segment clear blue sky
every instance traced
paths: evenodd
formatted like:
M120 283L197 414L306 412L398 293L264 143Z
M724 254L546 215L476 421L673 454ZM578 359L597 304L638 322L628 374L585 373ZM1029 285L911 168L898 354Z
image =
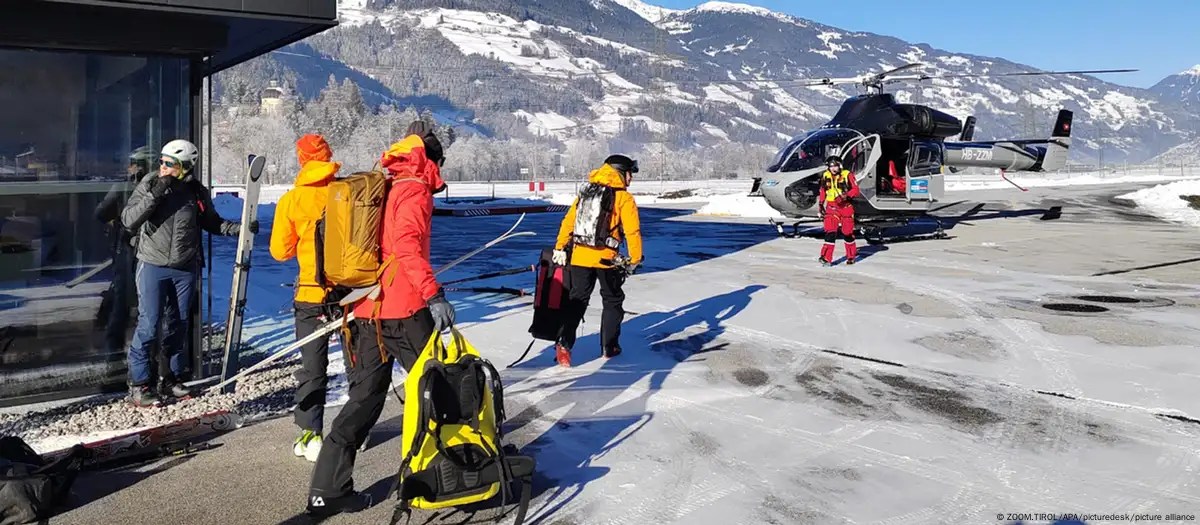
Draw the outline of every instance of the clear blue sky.
M1106 69L1137 68L1138 72L1097 75L1104 80L1128 86L1150 87L1166 76L1190 69L1200 63L1200 0L998 0L993 2L928 0L740 0L744 3L761 6L848 30L881 34L954 52L999 57L1045 70ZM648 3L676 9L685 9L703 3L698 0L643 0Z

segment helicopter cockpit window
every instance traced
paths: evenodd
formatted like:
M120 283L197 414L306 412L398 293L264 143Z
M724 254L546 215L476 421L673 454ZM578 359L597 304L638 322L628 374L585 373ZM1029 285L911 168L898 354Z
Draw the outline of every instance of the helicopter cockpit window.
M851 140L860 136L856 131L841 129L822 129L812 131L805 135L795 138L779 151L768 171L773 172L788 172L806 170L822 167L827 156L833 154L840 154L840 148Z
M913 156L910 171L910 176L921 176L940 172L942 162L940 149L936 145L922 144L915 144Z

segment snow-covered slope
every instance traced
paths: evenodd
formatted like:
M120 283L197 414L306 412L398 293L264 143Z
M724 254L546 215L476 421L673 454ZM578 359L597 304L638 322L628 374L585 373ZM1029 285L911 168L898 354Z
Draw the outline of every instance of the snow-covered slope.
M1147 163L1151 165L1196 167L1200 165L1200 137L1175 146L1162 153Z
M856 89L852 86L797 87L788 80L858 76L914 62L927 64L922 72L930 75L1011 73L1036 70L1004 59L956 53L877 34L849 31L751 5L713 0L685 10L666 9L638 0L457 0L339 0L340 26L316 37L328 51L331 37L354 44L337 48L372 46L372 65L354 64L402 95L442 97L478 118L501 113L530 135L549 133L561 139L589 134L622 135L635 142L655 141L661 132L675 145L704 145L727 141L776 145L785 138L823 124ZM1199 120L1178 93L1167 97L1165 85L1156 91L1119 86L1087 75L1031 77L959 78L889 86L900 101L928 104L961 118L977 116L976 138L1044 137L1060 107L1076 111L1072 157L1075 162L1093 162L1103 149L1104 161L1142 162L1187 139ZM470 88L510 93L507 101L482 100L462 90L462 75L442 57L430 57L412 74L398 74L389 56L414 52L412 43L433 37L452 43L444 49L494 64L495 72L471 62ZM515 101L504 77L513 73L532 81L532 87L520 87ZM1171 86L1200 78L1187 72ZM395 41L378 38L380 29L391 32Z
M1200 65L1196 65L1190 69L1165 78L1149 89L1163 99L1177 101L1195 110L1200 110Z
M632 11L652 23L657 22L669 15L678 11L671 9L652 5L636 0L610 0Z

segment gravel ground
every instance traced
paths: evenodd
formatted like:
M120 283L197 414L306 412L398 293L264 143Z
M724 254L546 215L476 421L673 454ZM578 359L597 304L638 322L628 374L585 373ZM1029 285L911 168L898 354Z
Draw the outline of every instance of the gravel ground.
M241 416L246 423L286 412L292 407L296 383L292 374L300 368L299 356L295 355L238 381L235 392L228 394L210 394L187 400L172 402L158 408L137 408L127 402L127 395L98 396L87 400L43 410L18 414L0 414L0 435L17 435L32 445L36 442L59 437L91 434L95 432L129 430L162 425L219 410L228 410Z

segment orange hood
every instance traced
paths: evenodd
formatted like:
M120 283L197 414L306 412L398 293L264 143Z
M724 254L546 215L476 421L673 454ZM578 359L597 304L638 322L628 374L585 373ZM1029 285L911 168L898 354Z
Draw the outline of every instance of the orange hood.
M444 190L446 186L440 175L440 170L437 164L426 157L424 143L418 135L410 135L393 144L381 157L381 166L386 169L391 176L398 178L414 178L423 182L432 193L438 193Z

